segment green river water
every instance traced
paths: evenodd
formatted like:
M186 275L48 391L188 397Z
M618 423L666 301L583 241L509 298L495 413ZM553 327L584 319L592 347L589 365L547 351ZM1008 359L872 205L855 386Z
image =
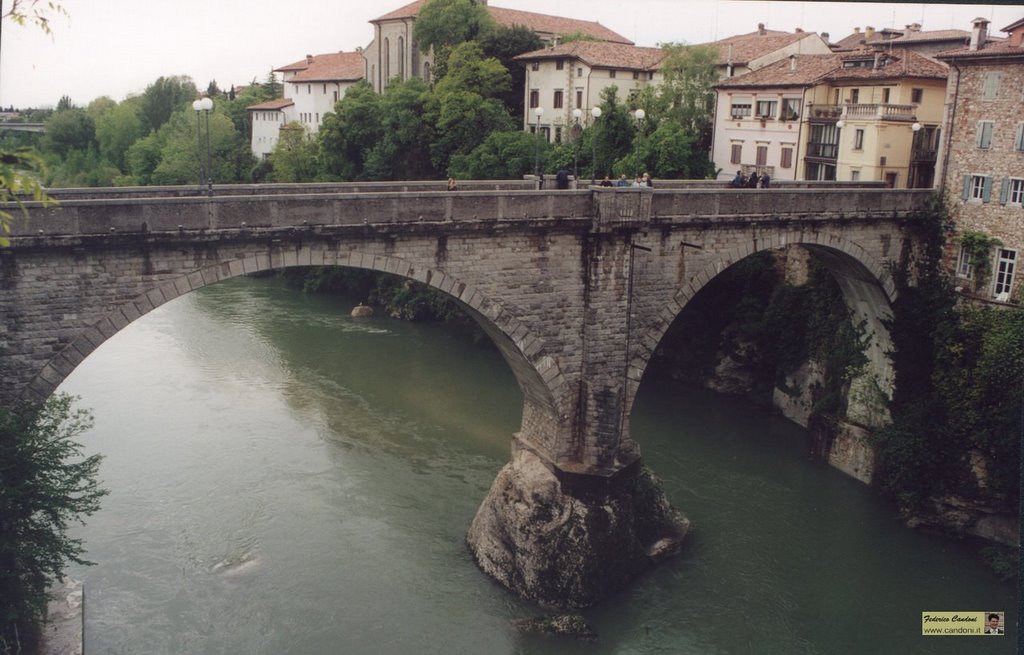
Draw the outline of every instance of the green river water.
M95 413L95 428L80 438L89 451L105 454L101 477L111 492L99 513L77 531L97 565L70 571L86 583L86 653L576 654L679 653L684 654L1015 653L1016 584L997 581L977 560L974 547L905 529L890 507L855 480L806 457L806 432L786 420L752 409L739 400L676 385L645 381L632 414L632 429L648 465L664 480L668 496L694 523L684 551L584 615L599 635L593 643L519 635L509 621L544 613L493 583L475 567L463 542L466 529L498 470L509 460L510 436L520 422L521 394L501 357L447 326L349 317L352 301L299 294L273 279L234 279L182 297L145 316L99 348L61 385ZM922 611L1005 611L1009 628L1005 637L921 637Z

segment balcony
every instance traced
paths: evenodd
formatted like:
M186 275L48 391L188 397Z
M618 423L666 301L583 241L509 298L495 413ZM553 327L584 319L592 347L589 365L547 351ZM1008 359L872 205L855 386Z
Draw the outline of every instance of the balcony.
M807 144L807 151L805 156L809 158L816 158L834 160L837 158L839 144L833 143L815 143L811 142Z
M880 104L847 104L843 105L844 112L843 119L878 120L910 122L915 122L917 105Z
M808 110L809 117L815 119L828 119L837 120L842 116L843 106L837 105L811 105Z

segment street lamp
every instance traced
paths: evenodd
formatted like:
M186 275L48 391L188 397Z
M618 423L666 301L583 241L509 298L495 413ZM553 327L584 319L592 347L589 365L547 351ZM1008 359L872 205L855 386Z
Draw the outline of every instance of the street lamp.
M638 135L636 151L636 157L635 161L636 167L636 177L639 177L640 173L640 158L641 156L640 145L642 145L643 131L643 125L646 114L642 108L637 108L634 113L634 116L637 126Z
M538 189L542 188L543 183L539 175L540 140L540 121L544 111L543 107L538 107L534 109L534 111L536 117L535 134L537 137L537 144L535 150L535 161L534 174L535 178L538 182Z
M213 108L214 104L212 100L208 96L193 102L192 106L196 113L197 123L197 138L199 150L200 166L200 193L204 185L204 176L208 195L213 196L212 177L212 162L209 121L209 115ZM203 169L201 152L202 148L202 144L199 114L201 110L205 114L206 132L206 143L207 159L205 175Z
M574 164L573 175L578 188L578 140L580 133L580 121L583 111L578 108L574 108L572 114L574 121L574 136L573 140L574 148Z
M596 135L597 119L599 119L602 114L602 109L598 106L596 106L591 109L591 113L594 120L594 125L595 133L592 137L592 185L596 183L596 170L597 166L596 155Z

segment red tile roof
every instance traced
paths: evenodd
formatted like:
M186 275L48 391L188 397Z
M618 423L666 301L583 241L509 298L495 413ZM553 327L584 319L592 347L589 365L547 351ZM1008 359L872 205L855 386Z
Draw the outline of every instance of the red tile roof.
M982 47L972 51L968 48L944 51L936 54L935 57L942 60L982 59L989 58L1024 57L1024 47L1017 45L1012 45L1010 39L988 40Z
M260 103L246 107L247 110L279 110L294 104L294 102L290 99L284 98L286 99L277 99Z
M596 22L503 8L487 5L487 10L491 17L500 25L509 26L521 25L537 32L561 35L580 33L604 41L627 44L634 44L629 39ZM392 20L415 18L427 0L417 0L369 22L376 23Z
M364 78L365 63L361 52L340 52L314 55L295 63L274 70L280 72L297 72L288 82L301 82L354 81Z
M744 65L755 59L785 47L805 38L821 38L814 33L801 31L792 33L773 30L760 30L751 33L729 37L704 45L709 45L717 48L719 55L716 64L721 65L731 64L738 65Z
M518 55L515 59L524 61L563 58L575 58L593 68L608 68L645 71L656 69L665 56L665 52L659 48L641 47L618 43L586 41L575 41Z
M948 79L948 66L907 49L901 49L895 53L887 51L882 53L883 65L877 69L873 66L841 68L829 74L827 78L832 81L857 80L883 80L909 78ZM842 53L840 57L844 62L853 59L873 59L875 53L870 50L862 50L855 53Z
M841 61L838 55L796 55L792 61L788 58L775 62L757 70L723 80L714 86L721 89L732 88L801 87L813 86L828 74L841 68Z

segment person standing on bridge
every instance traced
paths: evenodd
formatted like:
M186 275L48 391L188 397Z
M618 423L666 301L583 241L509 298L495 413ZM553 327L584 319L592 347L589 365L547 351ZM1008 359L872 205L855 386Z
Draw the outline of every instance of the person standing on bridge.
M736 175L731 182L730 185L733 188L742 188L745 186L746 182L742 173L742 171L737 171Z
M560 190L565 190L569 189L569 179L570 175L568 171L564 168L559 168L556 174L556 188Z
M765 189L769 188L770 184L770 177L766 171L760 176L759 184L760 188Z
M449 177L447 183L447 191L457 191L458 187L456 179L453 177Z
M747 188L757 189L758 184L759 176L755 169L751 174L746 183Z

